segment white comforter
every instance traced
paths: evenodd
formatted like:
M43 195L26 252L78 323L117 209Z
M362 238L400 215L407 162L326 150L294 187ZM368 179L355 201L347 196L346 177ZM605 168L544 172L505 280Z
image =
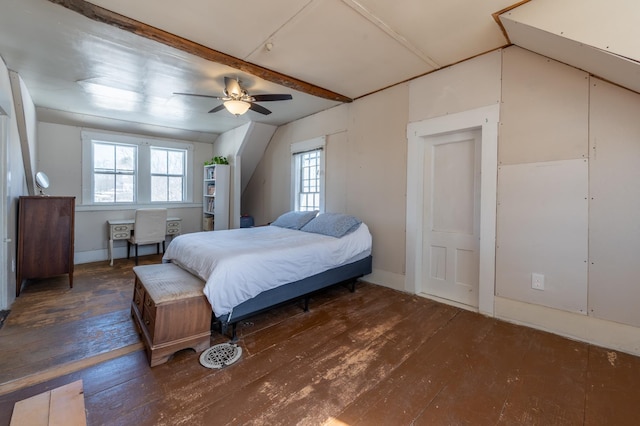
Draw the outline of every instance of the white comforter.
M363 222L357 230L341 238L337 238L272 226L186 234L177 237L169 244L162 261L175 263L206 281L204 292L209 301L216 316L231 314L234 307L266 290L329 270L334 267L360 259L371 253L372 238L367 226Z

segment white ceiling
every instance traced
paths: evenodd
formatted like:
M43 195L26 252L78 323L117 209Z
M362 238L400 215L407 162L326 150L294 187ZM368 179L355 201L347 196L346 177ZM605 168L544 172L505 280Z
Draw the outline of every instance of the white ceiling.
M0 7L0 54L9 68L18 72L25 82L36 105L40 120L133 131L211 141L213 136L251 121L280 125L334 106L339 103L299 92L226 66L214 63L111 26L97 22L47 0L2 0ZM93 0L93 4L243 60L351 98L357 98L504 45L508 42L491 15L510 5L514 0L395 0L228 0L224 1L208 0ZM224 110L212 115L206 112L219 104L219 100L172 95L181 92L222 95L224 75L239 78L250 94L291 93L294 100L264 103L273 113L267 117L252 111L236 118ZM114 88L106 94L90 89Z

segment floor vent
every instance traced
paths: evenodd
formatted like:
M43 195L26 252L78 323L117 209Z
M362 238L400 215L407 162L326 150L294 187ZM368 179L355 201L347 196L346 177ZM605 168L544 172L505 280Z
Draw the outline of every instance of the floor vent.
M205 367L210 368L219 369L232 364L241 358L242 352L242 348L235 344L225 343L221 343L213 346L203 352L200 357L200 363Z

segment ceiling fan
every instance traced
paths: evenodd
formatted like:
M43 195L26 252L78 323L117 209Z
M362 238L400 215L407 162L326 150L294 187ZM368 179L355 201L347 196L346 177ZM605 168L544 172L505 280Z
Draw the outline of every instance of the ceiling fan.
M291 100L293 95L287 94L274 94L250 95L240 84L239 80L227 77L224 77L225 87L223 91L224 95L222 97L210 95L185 93L180 93L174 92L174 94L179 95L193 96L217 99L224 102L207 112L214 113L226 108L228 111L237 116L242 115L250 109L256 112L266 115L271 114L271 111L255 102L263 102L287 100Z

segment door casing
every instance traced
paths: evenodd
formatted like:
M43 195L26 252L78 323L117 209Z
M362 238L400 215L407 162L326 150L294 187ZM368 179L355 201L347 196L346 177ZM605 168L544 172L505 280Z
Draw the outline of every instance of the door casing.
M481 130L481 174L479 275L478 311L489 316L494 316L496 228L497 168L498 127L499 121L499 105L498 104L428 119L418 122L410 123L407 127L408 151L407 177L406 260L405 291L420 295L423 272L422 267L423 252L422 245L424 206L424 189L423 185L424 167L423 161L427 138L431 136L476 129ZM466 309L475 310L467 306L461 306Z

